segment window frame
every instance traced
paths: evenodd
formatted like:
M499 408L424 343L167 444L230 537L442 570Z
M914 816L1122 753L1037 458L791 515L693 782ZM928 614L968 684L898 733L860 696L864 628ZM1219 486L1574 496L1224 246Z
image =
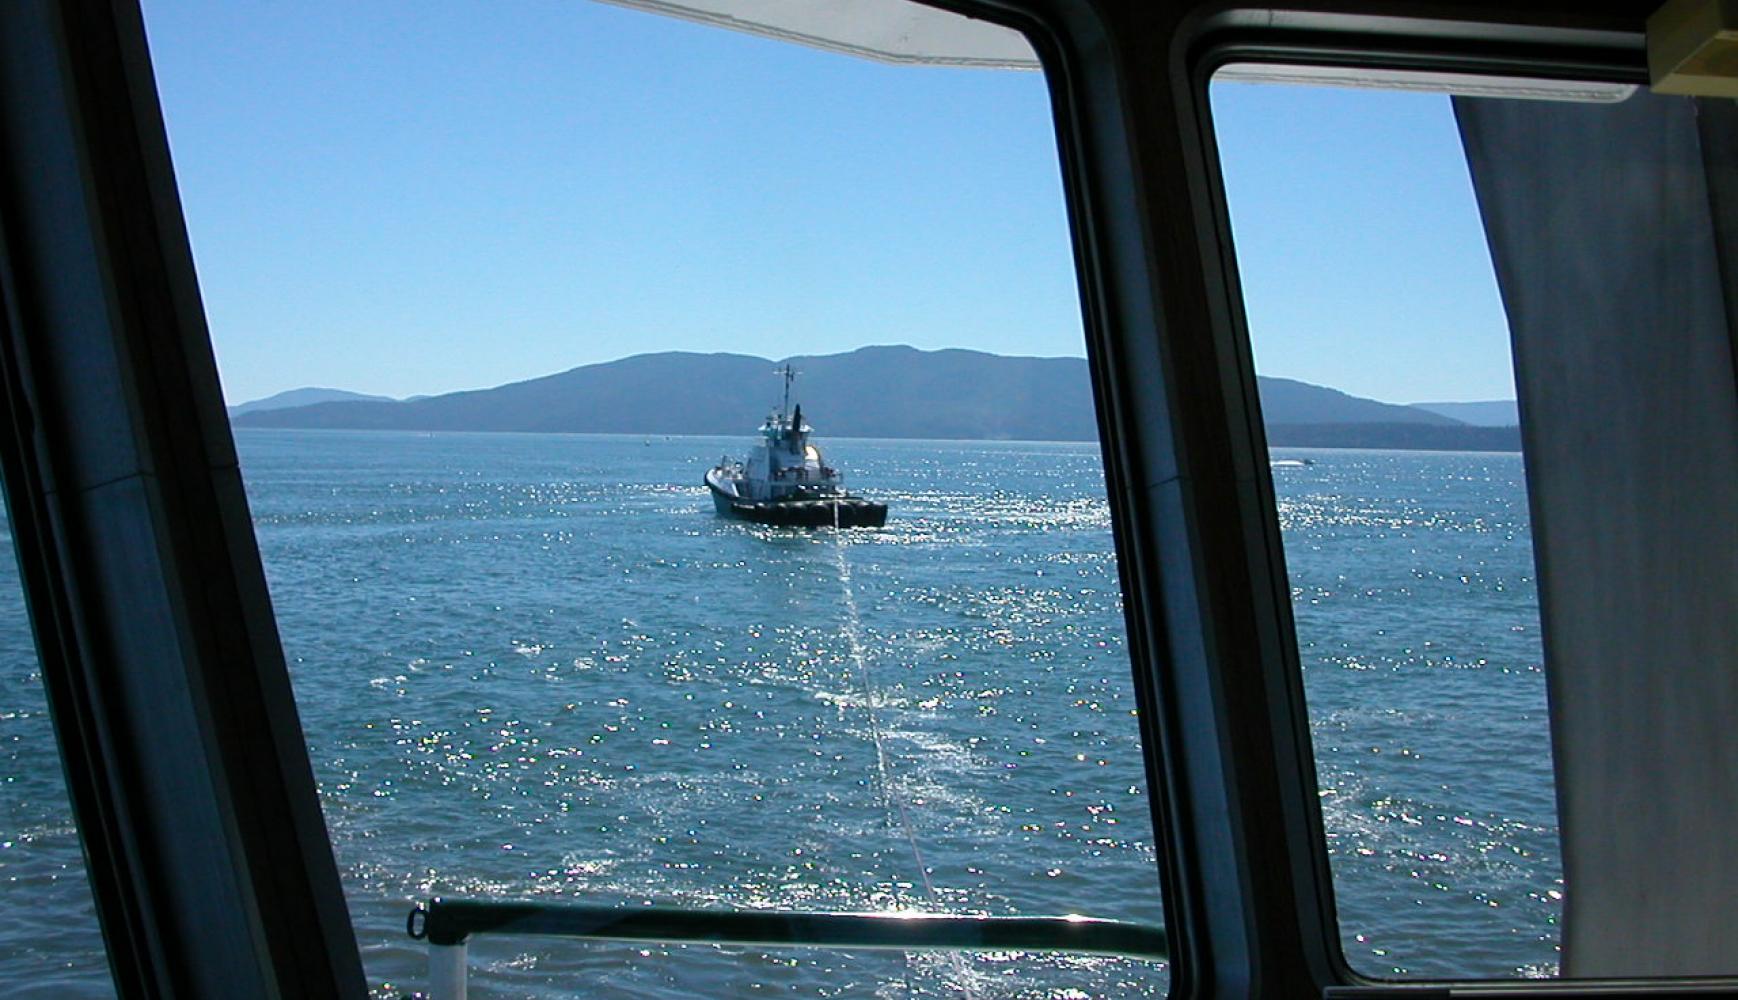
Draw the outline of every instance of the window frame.
M25 0L0 6L0 246L0 292L5 308L5 484L44 681L115 988L119 996L364 996L364 983L277 638L209 344L137 6L124 0Z
M1296 8L1288 10L1234 10L1220 13L1195 37L1188 71L1202 154L1209 160L1214 239L1224 280L1212 292L1224 296L1224 314L1231 318L1230 336L1239 342L1246 376L1253 392L1254 367L1211 106L1210 89L1214 75L1225 66L1257 64L1447 73L1649 86L1645 38L1639 31L1611 30L1610 26L1584 27L1472 24L1376 17L1367 14ZM1567 979L1382 977L1359 972L1348 963L1334 910L1334 888L1319 811L1316 807L1311 844L1318 856L1314 878L1326 921L1325 944L1338 981L1323 986L1327 998L1383 997L1447 988L1457 996L1510 996L1541 993L1569 997L1645 994L1738 996L1738 977L1608 978ZM1302 673L1295 631L1287 606L1284 663L1273 665L1292 675L1305 752L1313 759L1304 705ZM1264 462L1258 473L1277 545L1278 517L1272 477ZM1313 765L1304 779L1314 804L1317 783ZM1264 427L1258 419L1250 429L1266 449ZM1276 553L1284 583L1283 551Z
M1319 783L1285 557L1264 423L1260 418L1253 354L1211 102L1213 75L1230 64L1306 65L1348 69L1402 70L1646 84L1645 50L1612 46L1600 35L1579 36L1567 50L1559 44L1535 45L1494 38L1448 39L1405 32L1360 34L1349 40L1336 29L1350 28L1355 20L1311 13L1289 28L1248 24L1241 12L1229 12L1198 38L1198 54L1188 66L1203 155L1208 159L1215 241L1223 280L1215 292L1223 297L1222 314L1228 317L1249 391L1257 396L1252 435L1259 438L1258 480L1268 520L1276 587L1286 595L1281 612L1285 637L1273 669L1285 671L1301 780L1307 794L1307 830L1294 825L1291 836L1307 837L1312 855L1309 877L1319 909L1313 916L1322 923L1311 944L1324 949L1340 986L1367 989L1449 985L1475 987L1520 983L1519 979L1454 979L1382 977L1356 971L1347 959L1339 926L1335 888L1318 794Z

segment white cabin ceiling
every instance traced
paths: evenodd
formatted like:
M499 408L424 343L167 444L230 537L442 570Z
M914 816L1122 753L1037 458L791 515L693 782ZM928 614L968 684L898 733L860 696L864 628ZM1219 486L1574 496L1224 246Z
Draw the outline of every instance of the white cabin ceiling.
M903 0L603 0L609 3L879 61L898 64L1036 70L1041 68L1036 54L1022 34L1003 26Z
M1023 35L1013 29L907 0L601 0L606 3L893 64L1032 70L1042 69L1038 57ZM1629 85L1349 67L1241 64L1220 69L1217 78L1230 81L1295 84L1419 91L1474 96L1605 102L1625 100L1635 88Z

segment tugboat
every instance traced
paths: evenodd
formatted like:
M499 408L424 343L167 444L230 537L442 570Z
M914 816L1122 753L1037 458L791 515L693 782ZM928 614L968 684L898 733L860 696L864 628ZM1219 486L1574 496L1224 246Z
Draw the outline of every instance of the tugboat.
M790 410L790 389L797 372L788 364L778 371L784 378L784 402L779 412L769 415L759 430L763 440L754 447L745 463L725 457L703 477L719 514L766 525L812 527L881 527L885 522L888 507L847 493L840 472L826 464L819 449L808 441L811 428L804 421L800 404Z

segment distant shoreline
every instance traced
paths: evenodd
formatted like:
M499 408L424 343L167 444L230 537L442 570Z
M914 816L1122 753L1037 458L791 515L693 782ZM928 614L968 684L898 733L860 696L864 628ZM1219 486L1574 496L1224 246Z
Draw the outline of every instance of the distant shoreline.
M1469 425L1451 426L1408 424L1364 423L1360 424L1278 424L1267 427L1269 447L1304 447L1317 448L1473 452L1520 452L1522 448L1519 426L1486 427Z
M310 387L237 407L235 425L421 431L509 431L752 436L770 411L784 403L771 360L741 355L665 352L631 357L486 389L397 401L359 398L335 389ZM926 351L904 346L874 346L841 354L790 358L802 374L791 401L809 402L821 441L848 437L929 440L1089 441L1098 437L1099 419L1084 359L1008 357L956 349ZM1470 422L1418 407L1388 403L1278 376L1256 376L1262 418L1275 445L1462 451L1519 450L1519 430Z

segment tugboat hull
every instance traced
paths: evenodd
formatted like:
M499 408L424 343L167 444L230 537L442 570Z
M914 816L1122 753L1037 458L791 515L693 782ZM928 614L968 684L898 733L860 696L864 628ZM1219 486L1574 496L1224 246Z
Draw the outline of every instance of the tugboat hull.
M766 525L798 527L882 527L888 514L886 505L851 496L831 498L766 501L750 501L729 495L711 482L706 482L719 515Z

